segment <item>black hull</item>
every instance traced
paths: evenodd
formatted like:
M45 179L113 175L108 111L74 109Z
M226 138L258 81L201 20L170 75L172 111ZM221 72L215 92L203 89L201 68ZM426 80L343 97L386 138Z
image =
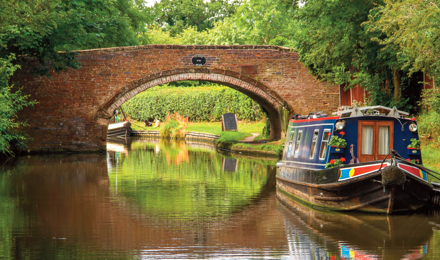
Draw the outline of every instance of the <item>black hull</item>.
M433 188L430 184L410 174L406 174L406 182L402 185L393 185L385 187L381 184L382 176L378 171L344 181L338 181L340 173L338 168L327 169L318 171L309 169L299 168L283 165L279 165L277 172L277 188L278 192L284 195L283 198L297 200L314 207L327 210L344 211L359 211L389 214L416 210L428 204L429 199ZM358 165L367 165L378 162L371 162Z

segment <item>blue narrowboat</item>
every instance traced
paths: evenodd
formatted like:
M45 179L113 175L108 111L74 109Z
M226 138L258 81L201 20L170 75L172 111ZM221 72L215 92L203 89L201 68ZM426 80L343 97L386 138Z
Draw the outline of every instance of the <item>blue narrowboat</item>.
M417 121L413 118L406 118L408 114L395 108L389 108L381 106L350 108L346 107L330 116L325 115L319 112L303 116L295 115L289 122L282 160L277 165L277 192L283 195L278 197L298 200L318 208L343 211L350 210L384 213L388 214L416 210L428 204L432 198L433 186L428 180L429 170L423 167L420 151L420 143L417 131Z

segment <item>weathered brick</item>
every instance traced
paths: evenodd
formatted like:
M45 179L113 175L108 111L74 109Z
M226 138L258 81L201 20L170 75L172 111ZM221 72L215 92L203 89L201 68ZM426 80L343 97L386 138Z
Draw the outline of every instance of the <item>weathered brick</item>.
M79 51L77 58L82 64L81 69L65 71L51 75L52 79L32 75L29 71L23 70L16 75L16 79L23 83L25 92L40 102L33 108L27 108L19 114L20 120L26 121L30 125L25 129L34 140L29 144L29 149L49 151L74 150L82 151L103 149L105 144L103 132L107 128L108 118L116 108L135 95L159 84L180 80L203 80L221 83L245 93L258 102L268 111L271 121L273 137L277 138L281 136L281 126L278 108L286 103L290 114L321 110L327 113L335 110L339 104L338 88L320 82L308 73L307 69L298 61L299 57L297 53L283 47L250 45L246 46L233 45L225 46L145 45L141 46L110 48ZM208 62L203 66L194 66L191 60L194 55L203 55ZM252 68L252 70L243 70L243 65Z

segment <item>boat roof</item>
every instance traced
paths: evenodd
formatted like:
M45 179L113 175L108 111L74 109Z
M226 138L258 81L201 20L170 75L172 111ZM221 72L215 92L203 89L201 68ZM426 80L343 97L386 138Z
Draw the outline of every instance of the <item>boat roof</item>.
M295 115L289 120L292 122L296 122L296 123L309 121L324 120L332 120L343 118L370 116L395 117L393 118L403 119L407 116L409 116L409 113L399 110L395 107L391 108L383 106L376 106L356 107L350 107L346 106L344 107L340 107L337 112L332 113L333 117L329 117L327 114L323 114L321 111L309 113L308 115Z
M337 112L331 114L336 115L342 118L347 117L361 116L370 115L374 115L379 116L379 115L399 118L403 118L405 116L409 116L409 113L399 110L398 111L396 107L391 108L383 106L374 106L356 107L358 106L353 107L345 107L339 108Z

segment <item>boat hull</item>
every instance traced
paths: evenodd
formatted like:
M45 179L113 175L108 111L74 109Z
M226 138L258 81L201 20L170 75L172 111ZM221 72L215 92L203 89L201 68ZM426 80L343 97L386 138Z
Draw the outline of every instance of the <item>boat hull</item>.
M108 127L107 135L108 137L115 136L130 136L132 131L131 128L131 123L128 121L122 121L124 122L114 123L110 123Z
M382 213L389 214L416 210L428 204L429 198L432 191L432 186L425 180L405 171L406 181L401 185L394 185L382 186L382 174L378 170L361 175L356 177L344 179L344 168L336 168L320 170L304 169L282 164L277 166L277 189L285 200L290 199L297 200L308 204L313 207L329 210L344 211L360 211ZM369 167L382 163L380 162L368 162L370 163L357 164L356 167ZM402 161L399 165L405 166L403 162ZM391 166L391 161L386 162Z

